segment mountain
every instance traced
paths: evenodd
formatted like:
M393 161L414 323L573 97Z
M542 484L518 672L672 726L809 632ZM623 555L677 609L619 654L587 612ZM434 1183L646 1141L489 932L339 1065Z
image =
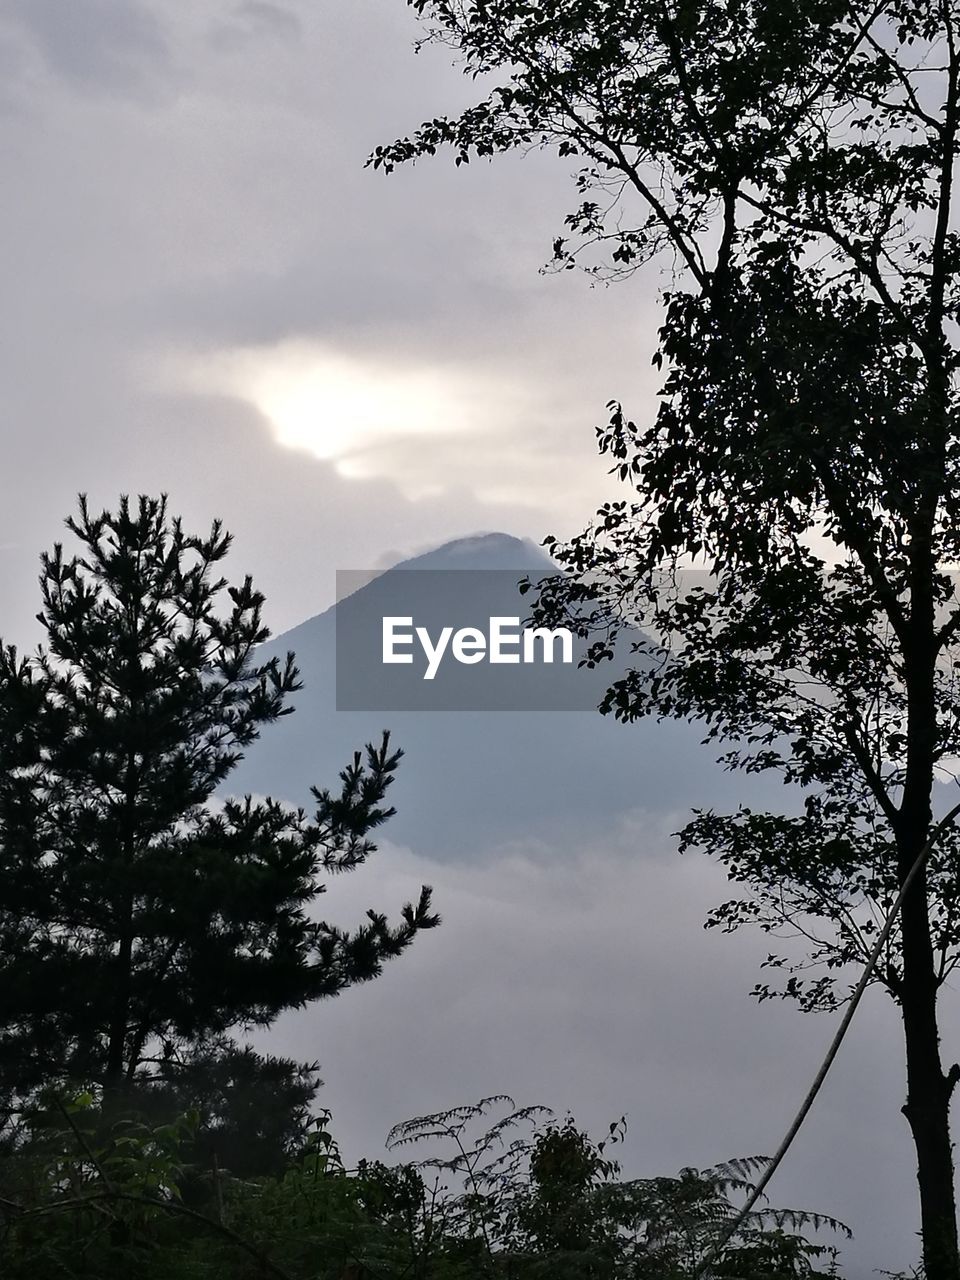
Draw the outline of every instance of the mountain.
M300 804L308 802L310 784L328 785L355 750L387 729L405 754L391 796L398 811L389 828L390 839L435 859L460 859L509 845L546 844L561 833L566 846L575 835L592 836L628 811L684 812L692 805L728 803L729 783L693 727L671 722L624 726L594 710L617 669L606 666L593 672L568 666L487 670L478 703L488 710L423 710L419 702L378 701L372 694L368 704L383 710L337 710L337 643L339 630L343 664L349 661L363 619L369 636L381 617L429 612L434 584L453 582L459 595L455 605L485 616L525 616L530 606L514 585L525 573L535 577L552 571L552 564L534 544L499 533L457 540L406 561L370 579L368 574L343 575L348 593L338 604L266 644L265 655L295 653L305 687L293 700L295 713L267 731L231 777L231 790L265 793ZM417 669L407 667L409 697L436 693L434 705L444 707L442 681L428 688ZM450 593L434 609L431 632L450 616ZM517 705L579 707L583 710L506 710ZM444 678L464 680L474 672L450 667Z

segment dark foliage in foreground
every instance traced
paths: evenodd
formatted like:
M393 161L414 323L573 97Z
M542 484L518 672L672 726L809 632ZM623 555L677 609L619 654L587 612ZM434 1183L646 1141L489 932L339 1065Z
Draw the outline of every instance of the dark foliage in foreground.
M241 1178L227 1167L188 1165L195 1115L158 1128L119 1120L106 1135L90 1094L32 1112L14 1150L0 1160L0 1271L11 1280L96 1277L100 1280L201 1280L211 1276L250 1280L269 1276L289 1280L617 1280L690 1280L764 1161L740 1160L706 1170L685 1169L677 1176L624 1181L609 1149L622 1135L622 1122L611 1126L605 1141L594 1142L569 1117L559 1122L544 1107L516 1109L504 1096L414 1120L393 1130L390 1146L430 1143L430 1156L396 1166L368 1160L346 1170L323 1119L300 1155L279 1177ZM708 1273L717 1280L789 1280L837 1275L834 1248L805 1239L801 1231L846 1230L831 1219L813 1214L767 1210L752 1214ZM501 1113L479 1137L473 1134L492 1107ZM195 1188L189 1204L182 1193L186 1182Z

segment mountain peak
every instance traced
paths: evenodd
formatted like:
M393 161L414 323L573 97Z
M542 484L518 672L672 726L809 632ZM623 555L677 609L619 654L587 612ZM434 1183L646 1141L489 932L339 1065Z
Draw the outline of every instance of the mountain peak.
M337 608L345 599L379 582L389 581L392 574L409 570L495 570L546 575L557 568L543 550L530 539L520 538L501 532L495 531L474 534L454 539L422 553L400 561L387 568L373 571L353 570L347 583L339 584L342 593L337 602L322 614L311 617L283 633L274 643L303 644L305 632L312 630L320 618L327 618L332 625Z
M485 532L454 539L420 555L399 562L389 571L413 569L491 569L548 570L553 567L548 557L534 542L501 532Z

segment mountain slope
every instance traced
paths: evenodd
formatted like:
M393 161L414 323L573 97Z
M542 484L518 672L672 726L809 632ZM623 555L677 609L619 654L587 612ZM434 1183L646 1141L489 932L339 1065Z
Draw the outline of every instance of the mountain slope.
M551 562L531 543L497 534L455 541L388 570L337 605L268 643L265 653L295 652L305 687L294 699L295 713L265 733L231 778L231 790L266 793L298 803L307 803L310 784L328 785L355 749L387 729L405 754L391 798L398 810L388 836L430 857L459 859L508 844L548 843L559 832L567 845L574 834L592 835L627 811L683 812L693 804L729 803L729 780L713 763L713 755L699 744L699 731L683 724L646 722L626 727L592 711L336 711L335 657L338 610L351 609L390 615L405 607L404 573L411 570L516 570L516 576L549 572ZM512 574L477 576L491 591L483 604L492 613L523 616L530 606L512 588ZM593 692L581 704L595 706L614 672L609 669L589 672L567 668L542 677L586 684Z

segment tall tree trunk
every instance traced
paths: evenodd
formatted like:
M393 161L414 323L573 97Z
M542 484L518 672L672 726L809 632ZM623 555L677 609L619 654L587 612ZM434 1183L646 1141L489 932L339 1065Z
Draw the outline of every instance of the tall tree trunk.
M903 973L901 1003L905 1040L907 1098L903 1110L911 1129L916 1151L925 1280L960 1280L955 1182L949 1119L950 1102L958 1067L945 1074L941 1062L937 1007L939 985L929 914L927 863L921 866L903 901L900 914ZM936 579L938 565L933 536L943 479L947 419L945 410L947 386L942 362L935 362L930 369L931 400L936 406L929 473L924 479L922 497L910 526L910 608L903 669L907 700L907 752L902 801L896 825L899 881L902 887L930 838L935 764L938 741Z
M920 875L914 883L904 903L901 917L904 967L902 1014L905 1038L907 1077L907 1100L902 1110L910 1125L916 1151L924 1269L927 1280L960 1280L954 1169L949 1124L950 1099L959 1069L954 1066L947 1076L942 1069L937 1020L937 986L927 912L926 875Z
M911 1129L916 1151L925 1280L960 1280L956 1202L948 1110L957 1068L947 1076L942 1069L937 1012L938 981L930 926L927 864L921 865L904 899L900 915L903 975L900 999L905 1040L907 1098L903 1110ZM931 831L936 728L936 705L933 652L922 641L933 634L933 609L929 573L920 573L914 578L913 618L917 645L905 664L908 705L908 754L903 798L896 827L899 881L902 887L925 847ZM926 568L930 559L917 556L914 562ZM925 597L924 608L917 609L917 596ZM916 591L918 578L923 590Z

